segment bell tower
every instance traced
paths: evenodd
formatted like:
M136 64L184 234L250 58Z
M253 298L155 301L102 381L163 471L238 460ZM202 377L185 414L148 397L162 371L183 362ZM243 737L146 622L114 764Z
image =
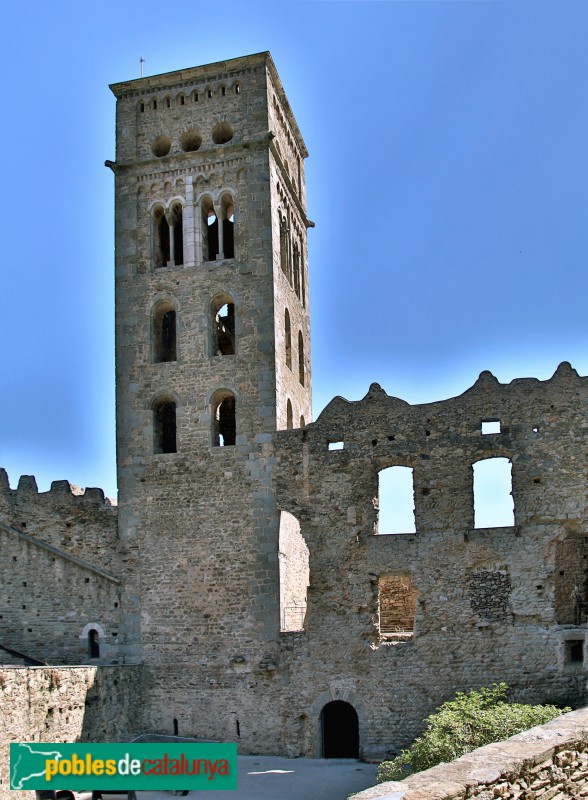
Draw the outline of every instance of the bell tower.
M265 53L111 85L117 100L116 163L108 162L116 177L116 327L117 449L120 533L133 555L125 604L127 661L141 660L149 677L145 706L147 728L170 727L172 718L180 720L183 731L196 730L190 709L197 705L200 731L203 706L218 720L211 692L203 689L221 678L230 695L235 676L225 665L246 662L277 639L279 633L278 518L273 489L273 435L276 430L300 427L311 421L311 393L307 229L304 160L308 153L269 53ZM210 720L209 737L226 735ZM233 706L239 707L236 686ZM173 677L173 697L168 688Z

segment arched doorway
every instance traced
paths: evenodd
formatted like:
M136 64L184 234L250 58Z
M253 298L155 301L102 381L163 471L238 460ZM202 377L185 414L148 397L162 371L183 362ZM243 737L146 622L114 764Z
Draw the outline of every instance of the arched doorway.
M322 754L324 758L359 758L359 726L357 713L352 705L343 701L338 700L327 703L323 708L321 714L322 739L323 749Z

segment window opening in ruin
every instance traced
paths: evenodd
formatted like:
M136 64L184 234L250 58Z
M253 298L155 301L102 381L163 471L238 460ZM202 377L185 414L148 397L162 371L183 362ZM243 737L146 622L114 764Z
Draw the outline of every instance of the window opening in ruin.
M203 261L212 261L216 260L219 252L219 223L211 201L207 198L202 202L203 224Z
M177 203L172 207L173 221L173 234L174 252L173 261L176 266L183 264L183 209L181 203Z
M154 454L174 453L177 452L176 430L176 403L170 400L160 400L154 407Z
M170 260L170 235L169 224L163 208L159 207L154 214L155 244L155 265L157 268L166 267Z
M220 299L213 301L212 315L213 319L213 356L225 356L235 354L235 306L230 295L222 295Z
M195 92L194 95L194 102L199 102L199 96L198 92Z
M282 632L303 631L307 607L307 593L310 580L309 565L309 551L301 531L300 523L296 517L289 512L281 511L280 515L278 556L279 560L280 595L280 628Z
M474 528L506 527L515 525L514 506L512 494L512 465L509 459L502 457L481 460L473 464L474 523Z
M140 112L144 114L145 108L143 101L140 105Z
M416 533L413 469L409 467L399 466L394 466L378 471L378 496L375 502L377 514L377 530L378 534Z
M300 426L301 428L305 427L305 419L303 415L301 415L300 418Z
M582 664L584 661L584 640L567 640L565 643L565 651L566 663L571 664Z
M152 105L153 110L157 110L157 100L153 98Z
M90 629L88 632L88 651L90 658L99 658L100 654L99 641L98 642L99 634L96 629Z
M322 757L327 758L359 758L359 725L357 713L351 704L340 700L335 700L326 704L322 710L321 715L322 743Z
M240 84L237 83L235 86L235 94L240 94Z
M179 734L179 727L177 718L173 718L173 726L174 736L178 736Z
M221 87L221 94L222 96L226 96L226 87L222 86L224 87Z
M179 100L179 104L183 106L184 104L185 106L185 96L182 94L180 94L178 100Z
M212 90L208 90L207 93L208 99L212 99L213 95Z
M234 395L227 391L223 391L217 394L213 403L213 445L219 447L228 446L232 446L236 444L236 401Z
M169 108L171 107L171 101L169 97L167 97L166 100L166 107Z
M391 574L379 576L378 586L379 630L383 639L400 640L410 639L413 635L418 595L418 591L412 582L410 574Z
M481 433L484 435L493 434L497 434L501 433L501 424L500 420L483 420L481 423Z
M288 430L293 429L293 415L292 402L288 398L286 407L287 415L287 424L286 426Z
M343 450L344 448L344 441L336 441L332 442L328 442L328 450L330 451Z
M301 331L298 334L298 363L299 381L302 386L306 385L305 384L305 367L304 348L304 344L303 337Z
M554 607L556 623L560 625L584 625L588 620L588 544L583 536L568 535L555 541L555 554Z
M234 206L233 201L230 195L224 195L222 202L222 208L223 218L222 222L223 230L223 251L225 259L234 258Z
M168 303L161 303L156 307L153 318L154 358L155 363L171 362L176 361L177 357L176 340L176 310Z
M290 369L292 368L292 364L291 353L292 349L291 344L291 329L290 316L287 308L285 311L285 354L286 366Z

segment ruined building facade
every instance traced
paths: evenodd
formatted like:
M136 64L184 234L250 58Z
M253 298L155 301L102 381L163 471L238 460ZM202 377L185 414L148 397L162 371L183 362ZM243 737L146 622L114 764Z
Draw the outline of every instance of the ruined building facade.
M306 148L269 53L113 85L117 106L116 162L108 162L116 182L116 336L118 507L96 490L74 491L63 481L40 495L30 477L0 491L0 532L3 576L0 662L19 664L22 657L61 665L87 663L141 674L131 685L139 716L128 724L128 734L157 731L239 742L241 752L381 757L406 745L420 731L423 718L456 691L505 679L520 700L580 703L584 697L586 614L586 453L588 380L563 363L549 382L523 378L504 386L487 372L462 397L413 407L372 385L362 401L335 400L311 423L310 335L305 175ZM493 527L474 517L474 495L486 461L496 459L506 468L514 501L512 524ZM392 534L379 523L379 484L389 467L406 476L413 524Z

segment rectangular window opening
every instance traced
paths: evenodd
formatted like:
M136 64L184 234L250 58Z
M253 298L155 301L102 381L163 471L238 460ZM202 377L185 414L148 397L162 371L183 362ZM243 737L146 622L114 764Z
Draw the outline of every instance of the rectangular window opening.
M501 424L500 420L482 420L481 425L481 433L484 435L493 434L497 434L501 433Z
M343 450L344 448L344 441L338 441L334 442L329 442L328 445L328 451Z
M379 626L380 635L383 640L398 641L405 641L411 639L414 634L414 626L418 596L418 592L409 574L390 574L380 576L378 583Z
M582 664L584 660L584 640L569 640L565 642L566 650L566 663L571 664Z

